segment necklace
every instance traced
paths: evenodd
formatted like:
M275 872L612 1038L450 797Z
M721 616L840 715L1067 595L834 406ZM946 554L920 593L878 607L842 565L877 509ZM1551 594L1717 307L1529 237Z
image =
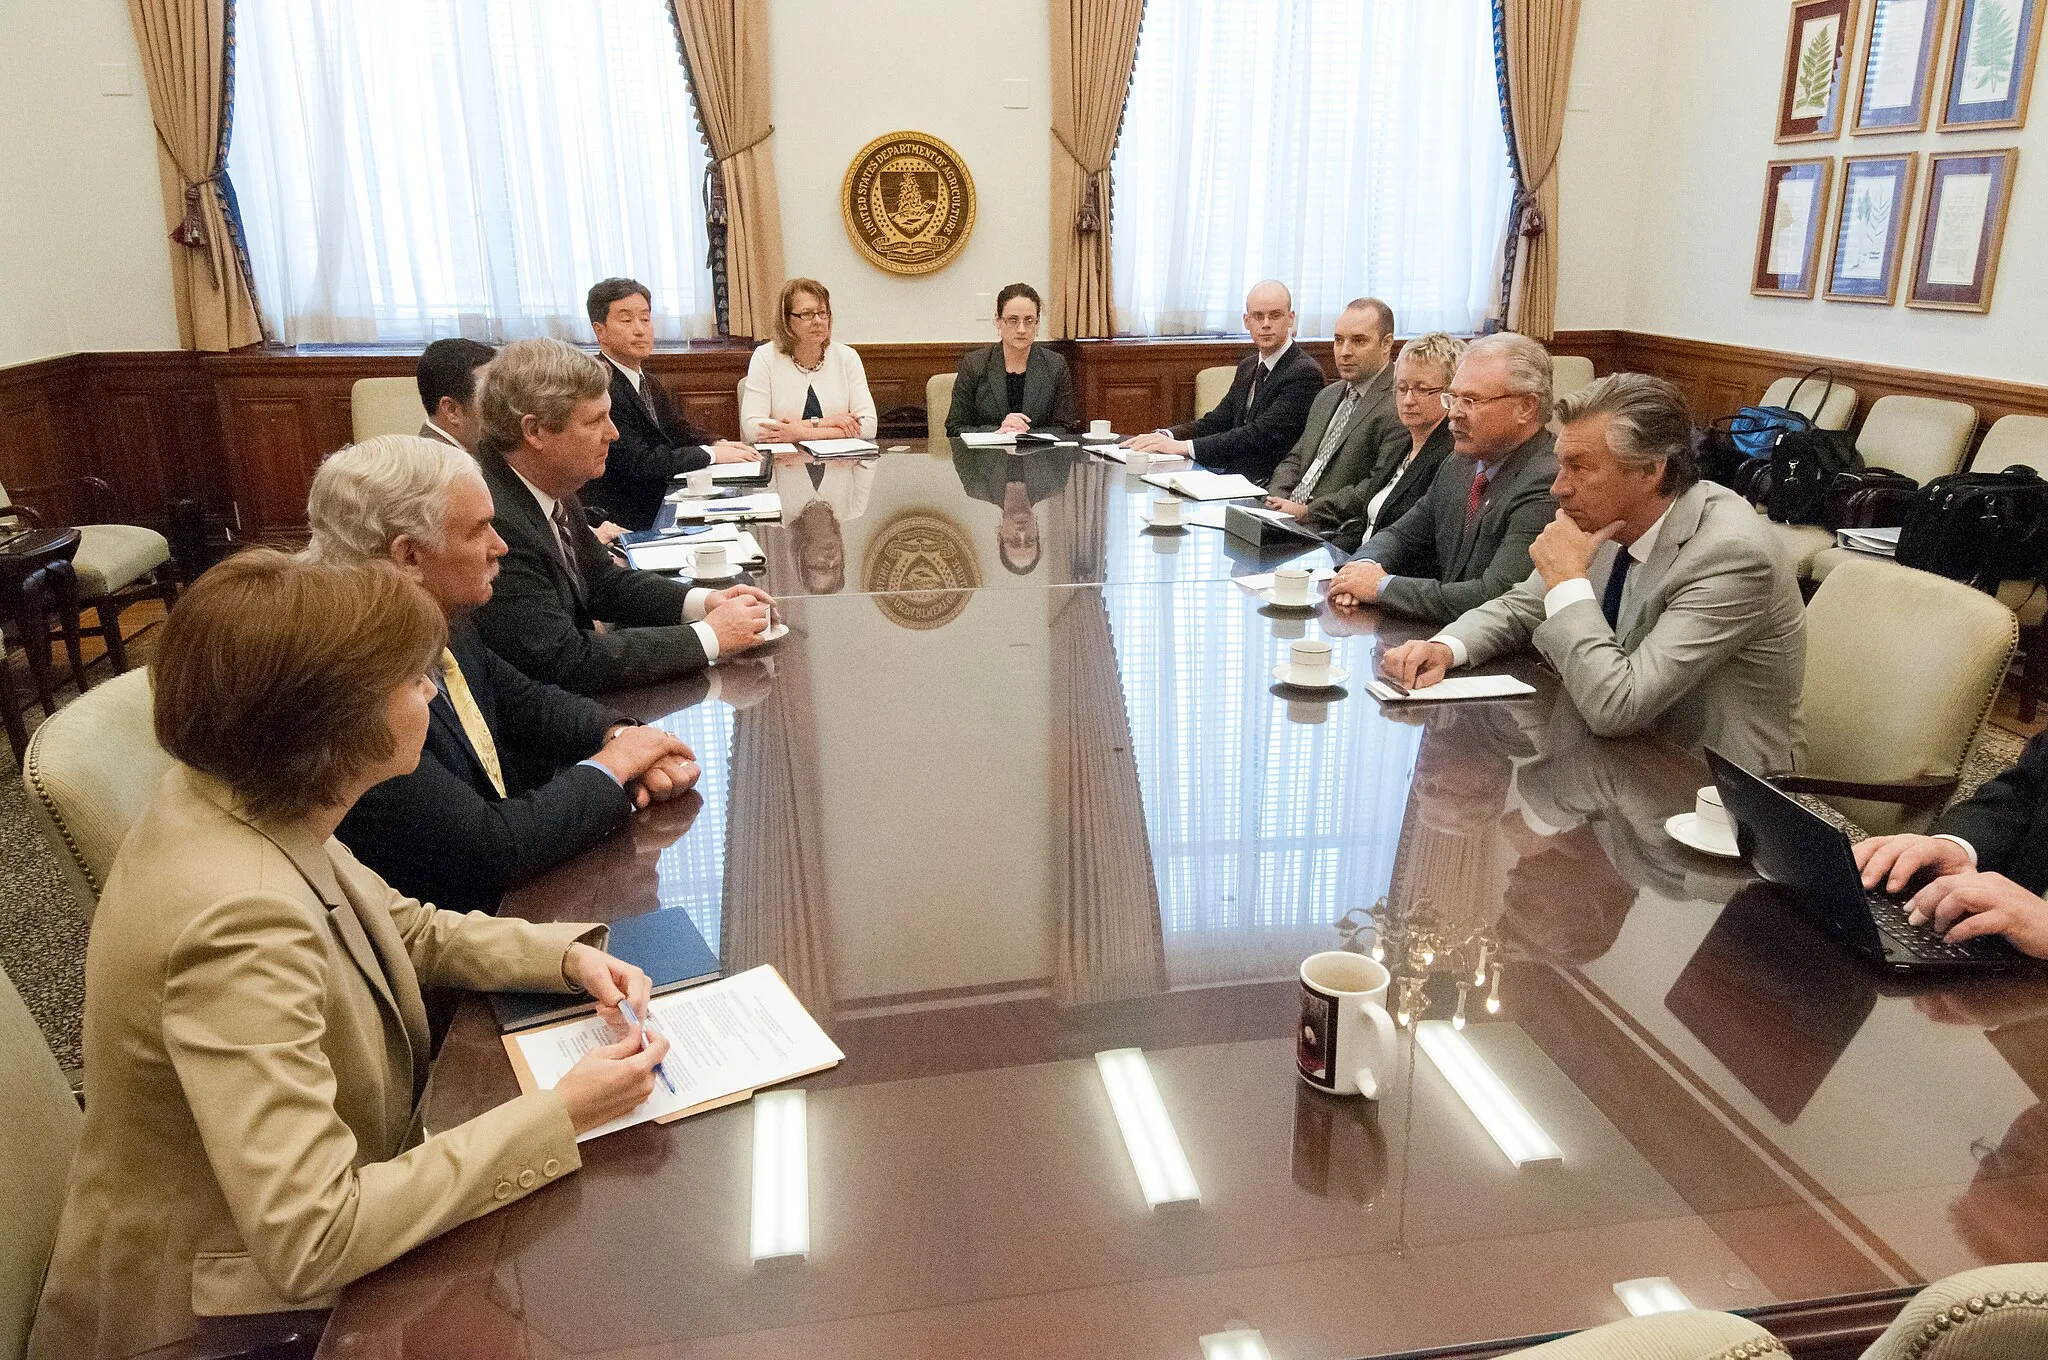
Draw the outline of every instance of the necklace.
M824 358L823 352L821 352L817 364L806 366L792 354L792 363L802 372L808 374L815 374L822 369Z

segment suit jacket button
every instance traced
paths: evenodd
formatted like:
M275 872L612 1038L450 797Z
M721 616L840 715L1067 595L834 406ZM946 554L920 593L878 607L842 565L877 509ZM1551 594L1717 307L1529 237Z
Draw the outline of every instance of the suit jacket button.
M522 1189L529 1189L534 1185L537 1179L536 1172L529 1168L522 1171L519 1177L519 1184Z
M559 1173L561 1165L559 1159L550 1157L544 1164L543 1171L546 1176L553 1177Z
M501 1180L495 1187L493 1193L496 1199L502 1201L508 1199L512 1191L512 1183L508 1180Z

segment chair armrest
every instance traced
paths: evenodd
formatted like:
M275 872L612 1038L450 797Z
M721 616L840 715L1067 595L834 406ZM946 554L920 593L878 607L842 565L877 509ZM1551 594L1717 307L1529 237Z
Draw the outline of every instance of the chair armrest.
M0 518L14 518L30 528L39 528L43 526L43 518L33 508L18 502L14 502L0 508Z
M100 507L111 501L112 491L110 484L97 476L81 475L52 482L19 488L10 493L16 502L37 499L47 493L67 494L74 488L82 486L90 493L88 503L92 508L92 515L98 515Z
M1923 776L1895 782L1871 782L1844 780L1805 774L1787 774L1773 777L1770 782L1782 792L1842 797L1901 804L1908 807L1938 805L1946 800L1959 784L1955 776Z

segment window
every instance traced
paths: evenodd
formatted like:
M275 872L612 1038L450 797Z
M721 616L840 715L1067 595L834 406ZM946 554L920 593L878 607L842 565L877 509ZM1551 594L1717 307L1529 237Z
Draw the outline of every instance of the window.
M1345 301L1369 293L1391 304L1401 334L1478 331L1498 290L1497 256L1513 194L1498 97L1489 0L1155 0L1146 8L1120 140L1112 163L1114 303L1120 333L1183 334L1242 331L1243 296L1251 284L1270 275L1293 287L1301 335L1329 335Z
M588 337L583 300L590 285L606 275L631 275L651 287L658 338L673 340L716 333L701 195L705 156L673 29L663 0L294 0L238 6L231 175L242 215L263 319L271 338L287 343L421 342L457 335L493 342L529 336Z

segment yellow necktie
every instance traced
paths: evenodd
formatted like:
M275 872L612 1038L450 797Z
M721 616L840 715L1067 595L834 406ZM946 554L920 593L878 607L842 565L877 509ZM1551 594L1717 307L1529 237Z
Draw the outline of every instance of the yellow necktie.
M500 798L506 797L506 788L493 738L452 652L444 648L441 654L444 681L448 694L462 727Z

